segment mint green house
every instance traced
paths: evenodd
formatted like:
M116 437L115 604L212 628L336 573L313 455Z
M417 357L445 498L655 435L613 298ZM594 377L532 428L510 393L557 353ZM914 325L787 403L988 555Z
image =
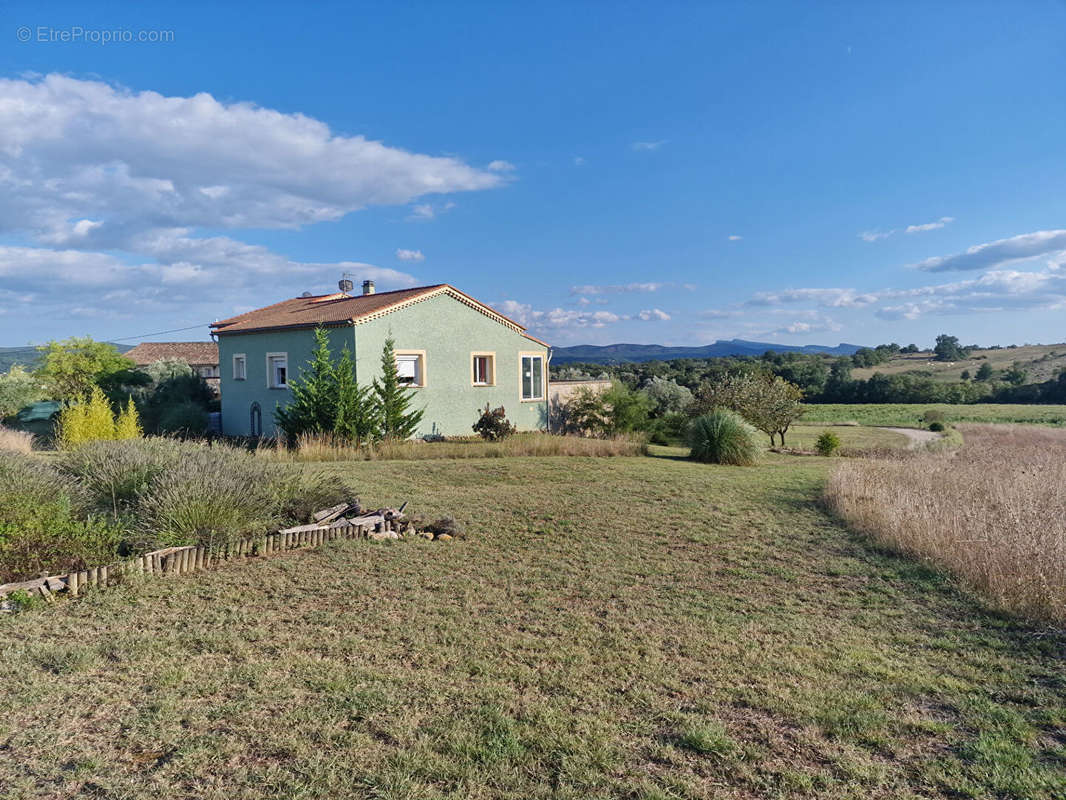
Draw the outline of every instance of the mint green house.
M218 343L223 434L237 436L270 436L276 434L273 411L289 402L289 384L308 363L314 346L314 328L326 328L335 357L346 344L355 356L357 379L363 385L380 376L382 348L387 337L394 338L397 365L402 381L414 390L414 406L426 409L418 437L471 435L480 408L502 406L519 431L547 429L549 345L527 334L522 326L447 284L376 293L372 281L364 281L362 295L340 293L294 298L211 324Z

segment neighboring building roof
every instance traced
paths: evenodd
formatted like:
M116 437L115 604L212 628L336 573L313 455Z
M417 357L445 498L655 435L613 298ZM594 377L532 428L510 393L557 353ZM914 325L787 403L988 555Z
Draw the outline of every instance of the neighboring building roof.
M25 422L46 421L50 419L61 410L62 404L54 401L46 401L32 404L25 407L18 412L17 419L21 422Z
M167 358L183 360L191 365L219 365L218 345L213 342L143 342L123 354L133 360L137 366L145 366L161 359Z
M222 335L284 329L351 324L370 320L420 301L441 295L448 295L538 343L548 347L546 343L527 334L523 326L447 284L428 286L362 295L349 295L342 293L294 298L212 323L213 332Z

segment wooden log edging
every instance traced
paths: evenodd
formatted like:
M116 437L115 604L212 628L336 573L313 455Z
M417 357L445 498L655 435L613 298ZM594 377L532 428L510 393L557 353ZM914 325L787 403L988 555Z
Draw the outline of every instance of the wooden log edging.
M53 602L55 594L66 592L72 597L127 581L131 576L154 577L169 577L203 570L217 565L219 561L278 554L294 550L320 547L326 543L340 539L372 538L399 538L394 520L386 520L381 514L369 514L352 519L338 519L307 525L298 526L259 536L246 537L221 547L213 549L203 546L168 547L107 565L19 582L0 585L0 610L10 610L11 604L5 597L20 590Z

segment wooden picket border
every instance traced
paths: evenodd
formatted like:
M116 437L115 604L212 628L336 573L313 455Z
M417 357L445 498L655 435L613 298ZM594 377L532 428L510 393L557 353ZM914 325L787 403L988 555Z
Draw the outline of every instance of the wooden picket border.
M314 548L334 540L365 538L377 539L398 538L397 527L403 523L378 517L363 517L357 521L341 520L335 522L298 526L263 535L242 538L217 548L197 546L168 547L104 566L26 581L0 585L0 600L19 590L38 595L49 602L54 602L54 594L65 592L74 598L91 589L104 588L121 582L130 576L167 577L200 571L235 559L273 555L293 550Z

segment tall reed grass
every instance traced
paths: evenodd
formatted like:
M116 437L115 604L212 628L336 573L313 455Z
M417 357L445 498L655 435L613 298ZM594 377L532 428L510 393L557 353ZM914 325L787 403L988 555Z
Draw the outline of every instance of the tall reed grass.
M964 443L960 450L911 453L907 458L849 462L836 469L825 492L828 505L854 528L889 547L955 573L987 597L996 607L1036 620L1066 624L1066 431L1008 425L964 426Z
M366 460L409 460L487 458L529 456L583 456L592 457L635 456L647 454L647 445L642 437L624 436L605 439L593 439L537 433L520 433L498 442L489 442L475 437L432 442L414 440L378 442L372 445L355 446L333 437L308 435L300 437L295 447L287 449L281 442L270 440L260 444L256 451L258 457L277 462L316 462Z
M16 452L26 454L31 453L33 449L34 437L31 433L12 429L0 425L0 451Z

